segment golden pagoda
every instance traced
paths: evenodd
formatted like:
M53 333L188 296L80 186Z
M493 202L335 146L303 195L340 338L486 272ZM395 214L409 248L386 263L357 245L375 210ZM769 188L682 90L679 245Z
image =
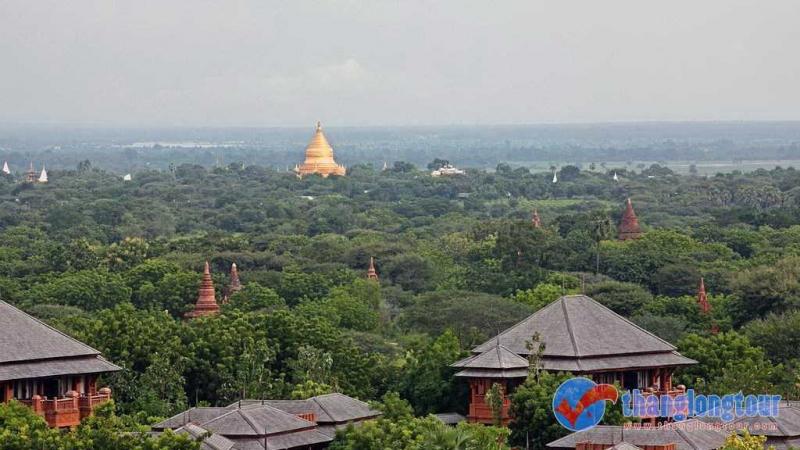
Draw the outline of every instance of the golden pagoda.
M315 134L305 151L305 160L302 164L295 166L294 170L299 177L312 174L317 174L327 178L330 175L344 176L346 172L345 167L336 163L333 154L333 150L322 131L321 123L317 122Z

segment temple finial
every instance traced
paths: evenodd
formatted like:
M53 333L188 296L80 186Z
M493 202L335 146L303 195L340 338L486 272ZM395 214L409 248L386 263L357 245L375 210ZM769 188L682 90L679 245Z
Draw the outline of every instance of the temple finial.
M377 280L379 279L377 272L374 265L374 257L370 257L369 267L368 268L367 277L368 279Z
M322 127L321 125L321 121L317 121L316 124L316 130L317 132L321 131Z

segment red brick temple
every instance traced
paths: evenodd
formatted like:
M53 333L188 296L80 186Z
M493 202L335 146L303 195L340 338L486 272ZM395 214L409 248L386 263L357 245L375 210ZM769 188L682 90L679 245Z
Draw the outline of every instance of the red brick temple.
M541 228L541 220L537 209L534 209L532 216L531 222L533 227L536 228Z
M207 260L205 263L202 279L199 290L198 298L192 311L186 313L184 317L193 318L218 314L220 309L218 304L217 304L213 282L210 272L210 267Z
M243 287L240 280L236 263L232 263L231 265L229 277L229 285L225 290L222 302L223 304L227 304L231 296L237 292L241 291L242 287Z
M642 232L638 220L633 208L630 198L628 198L626 204L626 208L618 228L618 239L623 240L636 239L642 236Z
M13 399L29 406L52 427L70 427L78 425L80 421L91 414L97 406L111 399L111 389L97 387L99 375L119 371L119 367L103 359L98 351L68 336L5 302L0 300L0 402L7 402Z
M494 382L503 386L504 397L501 418L504 424L508 422L508 395L527 378L529 364L527 358L532 354L528 347L534 333L538 333L545 348L540 363L542 369L555 372L561 371L589 377L599 383L619 383L623 389L638 389L656 393L678 393L672 386L672 373L676 368L698 363L679 354L674 346L636 325L585 295L570 295L562 297L472 350L473 355L451 365L461 369L455 376L468 379L470 390L469 421L489 424L493 423L491 409L485 401L485 394Z
M370 257L369 268L368 266L367 277L369 279L378 281L377 280L379 279L374 263L374 257Z

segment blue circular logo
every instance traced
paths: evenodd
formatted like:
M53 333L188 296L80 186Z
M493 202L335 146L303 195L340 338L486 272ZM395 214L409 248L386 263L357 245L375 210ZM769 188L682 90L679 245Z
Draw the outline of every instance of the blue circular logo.
M616 403L618 397L618 393L615 386L606 384L598 384L590 379L582 377L576 377L563 382L558 388L554 396L552 405L555 417L561 425L571 431L580 431L589 429L599 424L603 417L605 410L606 400Z

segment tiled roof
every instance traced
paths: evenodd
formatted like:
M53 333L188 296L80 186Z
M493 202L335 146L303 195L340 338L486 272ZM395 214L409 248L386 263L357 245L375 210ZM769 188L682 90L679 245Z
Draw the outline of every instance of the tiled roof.
M100 356L98 351L63 333L5 302L0 299L0 381L53 376L99 373L118 371L119 367L107 361Z
M687 425L682 428L625 429L621 426L598 426L591 429L570 434L558 440L548 443L546 447L564 449L574 449L579 442L608 445L616 445L624 442L634 446L642 447L675 443L677 450L712 450L722 448L727 435L725 432L706 429L701 426L695 426L699 422L692 419L682 422Z
M5 302L0 299L0 364L11 362L93 355L99 355L98 351L59 331Z
M496 344L494 347L482 353L471 356L455 363L451 366L456 367L484 369L518 369L522 368L526 369L530 366L528 360L514 353L502 345Z
M188 423L199 425L231 410L229 408L219 407L194 407L173 416L163 421L151 426L152 430L162 431L166 429L176 429L181 427Z
M65 375L71 375L101 373L110 372L121 370L119 367L109 362L98 355L90 355L60 359L53 359L40 361L26 362L16 362L0 364L0 381L17 380L23 379Z
M525 355L531 352L525 347L535 332L539 333L541 341L546 344L544 356L578 358L597 356L662 352L669 352L675 350L674 346L636 325L585 295L568 295L560 298L499 335L499 344L519 355ZM493 338L473 349L477 353L482 353L491 349L497 342L498 338Z
M189 423L175 430L175 434L189 434L193 439L198 439L206 435L203 439L201 445L200 450L231 450L234 446L234 442L220 435L211 433L207 430L194 424Z
M205 429L227 436L260 436L314 428L315 424L273 407L265 405L252 405L228 410L224 414L200 424Z
M252 399L242 400L240 405L268 405L292 414L299 414L311 412L315 414L317 423L343 423L353 421L362 420L379 416L381 412L371 408L367 403L339 393L333 393L312 397L305 400L256 400ZM235 402L228 407L236 407L240 402Z
M438 414L434 414L434 418L435 417L442 422L448 425L455 425L459 423L463 422L467 419L464 416L458 413L440 413Z

